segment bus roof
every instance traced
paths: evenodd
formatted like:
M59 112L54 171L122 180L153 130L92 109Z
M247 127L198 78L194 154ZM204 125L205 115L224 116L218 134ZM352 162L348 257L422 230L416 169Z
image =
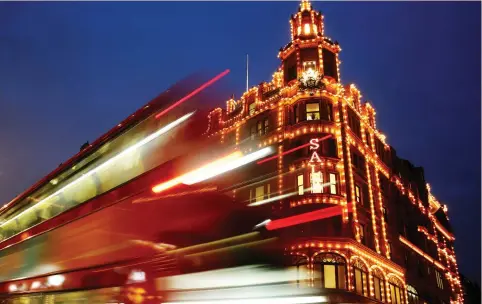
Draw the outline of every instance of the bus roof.
M179 81L137 110L107 132L102 135L93 142L81 150L76 154L66 161L62 163L55 169L30 187L18 195L9 202L0 207L0 215L15 206L16 204L60 174L70 168L83 159L98 149L104 144L115 137L121 134L132 126L169 105L175 100L187 95L189 92L193 93L195 89L199 87L202 81L197 74L185 78ZM228 70L210 80L222 78L218 76L227 74Z

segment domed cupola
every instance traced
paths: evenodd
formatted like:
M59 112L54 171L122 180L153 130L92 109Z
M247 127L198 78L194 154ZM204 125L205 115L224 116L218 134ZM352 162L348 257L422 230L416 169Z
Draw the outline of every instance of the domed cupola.
M286 85L310 75L318 75L326 78L330 81L339 82L338 59L338 52L342 50L337 43L332 42L329 38L324 35L324 21L323 15L319 12L314 10L310 1L306 0L302 0L297 13L291 16L290 22L291 32L291 40L285 47L281 48L278 57L282 60L283 84Z

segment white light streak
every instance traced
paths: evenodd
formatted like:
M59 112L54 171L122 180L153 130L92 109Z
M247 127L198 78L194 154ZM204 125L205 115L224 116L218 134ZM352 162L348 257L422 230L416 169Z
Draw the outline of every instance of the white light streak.
M48 196L40 201L35 205L26 209L15 216L0 224L0 228L9 222L14 220L26 212L35 208L46 202L51 198L57 195L95 173L96 172L138 148L148 143L163 134L169 131L179 125L193 115L196 112L191 112L172 122L133 145L114 156L98 166L87 172L83 174L79 177L73 181Z
M162 304L165 304L201 304L217 304L221 303L226 304L279 304L300 304L319 303L323 303L327 301L327 298L323 296L309 296L305 297L289 297L267 298L238 299L217 300L209 301L197 301L175 302L166 302Z
M292 192L290 193L284 194L274 197L256 202L250 204L247 206L257 206L262 205L268 203L286 198L297 194L299 192Z
M266 220L254 226L254 229L257 229L258 228L266 225L270 222L272 221L269 219Z
M209 170L199 170L194 172L183 178L182 183L187 185L191 185L211 178L224 173L242 166L257 160L265 157L273 153L273 149L271 147L267 147L252 153L229 162L223 164L219 166L210 167Z

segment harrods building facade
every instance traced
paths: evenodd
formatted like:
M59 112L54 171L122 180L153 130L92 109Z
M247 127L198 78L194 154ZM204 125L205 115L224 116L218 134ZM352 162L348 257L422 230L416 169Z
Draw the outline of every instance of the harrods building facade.
M282 231L287 244L280 251L291 265L298 268L299 284L317 287L329 296L330 302L357 303L463 303L461 288L453 242L455 238L448 220L447 208L436 199L424 177L424 170L397 156L395 149L388 144L376 124L376 113L372 104L363 100L360 92L354 84L343 84L340 79L340 45L324 35L324 16L313 8L310 2L302 1L297 13L291 16L291 41L280 50L278 55L281 65L270 81L251 88L238 100L228 100L225 109L217 108L211 112L209 134L218 138L223 145L234 145L242 151L252 151L269 145L277 149L275 157L242 170L229 182L233 184L232 194L237 200L271 209L273 216L296 219L309 219Z

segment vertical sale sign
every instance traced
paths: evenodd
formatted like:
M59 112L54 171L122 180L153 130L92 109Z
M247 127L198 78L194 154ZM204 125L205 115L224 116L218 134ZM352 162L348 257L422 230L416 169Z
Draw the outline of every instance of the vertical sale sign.
M322 162L317 152L320 146L319 142L319 138L312 138L310 141L310 150L313 150L313 152L310 159L309 164L311 168L311 179L310 177L311 185L311 192L314 193L322 193L323 187L323 179L322 172L320 171L316 171L315 167L320 166L318 165Z
M311 193L323 193L323 175L321 171L321 159L318 153L318 149L320 148L320 142L327 139L331 137L331 135L326 136L321 138L314 138L310 139L310 151L313 151L310 158L309 162L309 166L311 167L311 175L310 179L311 183Z

